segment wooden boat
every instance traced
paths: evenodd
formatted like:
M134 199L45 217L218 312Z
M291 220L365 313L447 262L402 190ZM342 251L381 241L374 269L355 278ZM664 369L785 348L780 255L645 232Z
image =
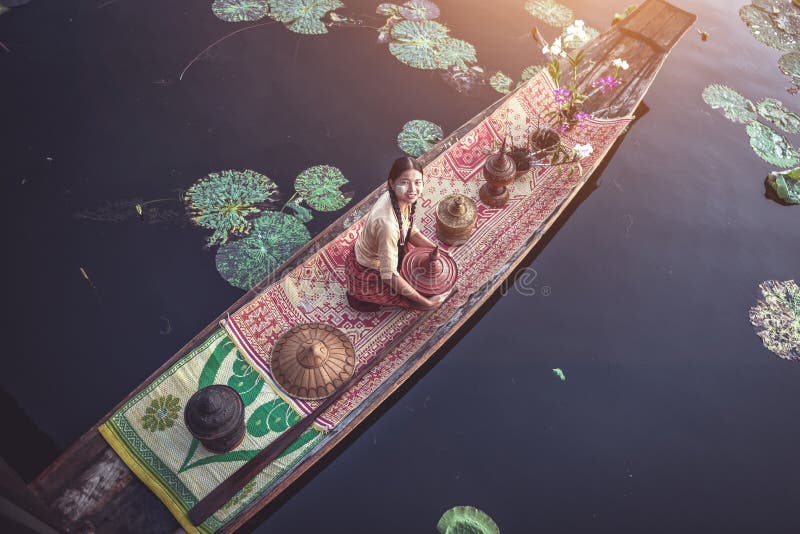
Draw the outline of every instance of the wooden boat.
M102 437L96 425L88 431L28 486L60 521L65 530L76 532L173 532L180 529L176 519L132 472ZM481 283L448 319L385 381L330 432L297 464L256 500L217 531L232 532L290 487L299 477L327 455L402 385L479 310L556 222L611 148L610 144L583 172L570 191L529 236L510 255L500 269ZM614 58L625 58L630 65L622 86L614 91L597 95L587 102L588 111L607 118L631 116L638 107L671 49L693 23L696 17L661 0L646 0L636 11L584 46L586 57L596 68ZM135 391L120 403L103 421L150 382L199 345L217 329L220 321L241 308L264 290L316 255L366 213L384 189L379 187L313 239L268 277L243 296L182 348ZM457 143L512 97L513 93L499 100L453 132L419 160L426 166ZM594 67L581 73L580 87L591 89L591 82L598 74Z

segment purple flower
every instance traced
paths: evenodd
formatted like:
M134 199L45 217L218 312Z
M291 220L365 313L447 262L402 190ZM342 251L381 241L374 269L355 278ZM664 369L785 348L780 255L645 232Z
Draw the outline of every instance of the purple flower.
M571 94L570 90L566 88L559 88L554 90L554 96L556 104L563 104L569 101Z
M592 82L593 87L599 87L601 93L605 93L607 89L608 91L612 90L616 87L621 86L621 81L618 79L610 75L599 78Z
M577 122L579 127L583 130L586 126L585 121L591 117L591 115L587 113L583 112L578 112L573 115L573 120Z

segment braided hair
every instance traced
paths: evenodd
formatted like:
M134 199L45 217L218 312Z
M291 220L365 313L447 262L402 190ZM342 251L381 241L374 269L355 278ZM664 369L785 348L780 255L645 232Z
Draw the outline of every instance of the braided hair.
M406 252L406 244L409 240L414 222L414 217L416 209L416 201L412 204L409 219L409 225L405 236L402 235L402 221L400 209L396 194L392 186L393 182L404 172L408 170L416 170L422 173L423 169L416 159L407 156L396 159L390 170L387 181L387 185L393 209L401 235L398 241L398 263L397 267L399 270Z

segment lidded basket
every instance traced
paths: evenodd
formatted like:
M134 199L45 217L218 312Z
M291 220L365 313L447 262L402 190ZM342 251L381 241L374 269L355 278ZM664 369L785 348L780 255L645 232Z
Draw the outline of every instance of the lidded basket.
M243 402L237 391L227 385L215 384L201 389L193 394L187 403L184 412L184 420L188 429L203 445L208 450L215 453L227 452L236 448L243 440L245 431Z
M447 196L438 203L436 214L437 233L440 240L449 245L460 245L466 242L474 231L477 214L477 206L473 200L461 194L456 193Z
M423 247L418 247L406 254L401 267L401 276L407 281L421 294L427 297L438 295L449 291L456 283L458 271L455 261L448 255L440 250L438 246L432 249Z

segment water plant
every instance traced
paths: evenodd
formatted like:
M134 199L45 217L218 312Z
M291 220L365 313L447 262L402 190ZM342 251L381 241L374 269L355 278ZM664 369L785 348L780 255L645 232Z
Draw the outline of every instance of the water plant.
M440 15L440 9L435 3L428 0L410 0L397 8L401 16L408 20L430 20L438 18Z
M525 9L533 16L552 26L559 27L565 27L571 25L574 19L573 11L569 8L552 0L528 0L525 4Z
M248 290L278 267L311 238L310 234L304 224L294 216L279 212L266 212L252 222L253 229L247 237L229 241L218 249L216 255L216 266L220 275L232 285L241 289Z
M456 506L446 511L439 520L437 527L439 534L500 534L500 530L497 524L484 512L472 506Z
M427 152L438 142L443 139L443 130L439 125L425 120L411 120L406 123L397 137L397 141L399 148L412 157L419 157Z
M296 33L312 35L324 34L328 32L326 25L321 19L331 11L345 6L338 0L269 0L270 10L270 17L277 21L284 23L288 29Z
M227 22L241 22L261 20L270 12L269 0L215 0L212 5L212 12L219 18Z
M500 71L498 71L491 76L489 80L490 86L498 92L502 94L507 94L511 92L511 88L513 81L511 78L504 73Z
M245 235L251 232L252 224L248 219L274 206L278 192L276 184L268 177L252 170L225 170L218 173L211 173L194 183L187 191L185 197L188 213L195 224L213 230L213 234L208 238L208 245L225 244L232 235Z
M106 202L97 208L84 210L75 213L74 218L93 221L118 223L137 218L148 224L155 224L179 221L185 215L179 209L165 208L153 204L167 202L182 202L184 192L180 190L175 198L167 198L147 200L137 197Z
M765 98L758 103L756 107L759 114L762 117L772 123L785 132L792 134L800 134L800 116L787 110L782 102L776 99L769 98Z
M703 99L708 105L714 109L721 109L727 119L732 121L746 124L753 121L757 118L755 105L752 102L728 86L717 84L713 84L706 87L702 94Z
M439 47L448 37L448 29L438 22L426 20L418 21L403 20L392 27L391 34L392 40L389 44L389 51L401 62L412 67L422 69L440 69L441 62L439 58Z
M750 5L742 6L739 11L739 16L756 39L770 47L783 51L800 50L800 8L787 1L777 0L756 0Z
M780 71L792 80L793 87L789 88L788 91L792 94L796 94L800 88L800 52L796 51L792 51L785 54L779 58L778 64Z
M775 192L782 201L788 204L800 205L800 168L796 168L790 170L771 172L767 178L767 183Z
M800 360L800 288L794 280L781 281L769 280L758 285L763 296L754 307L750 308L749 317L765 347L780 357L789 360Z
M746 129L747 133L750 138L750 144L755 153L765 161L776 166L783 167L788 167L797 163L798 159L798 155L794 148L787 142L785 138L776 133L769 127L757 121L753 121L747 125Z
M346 196L341 192L340 187L349 182L338 168L328 165L316 165L305 170L297 176L294 183L297 194L314 210L326 212L335 211L342 208L351 200L351 196Z

